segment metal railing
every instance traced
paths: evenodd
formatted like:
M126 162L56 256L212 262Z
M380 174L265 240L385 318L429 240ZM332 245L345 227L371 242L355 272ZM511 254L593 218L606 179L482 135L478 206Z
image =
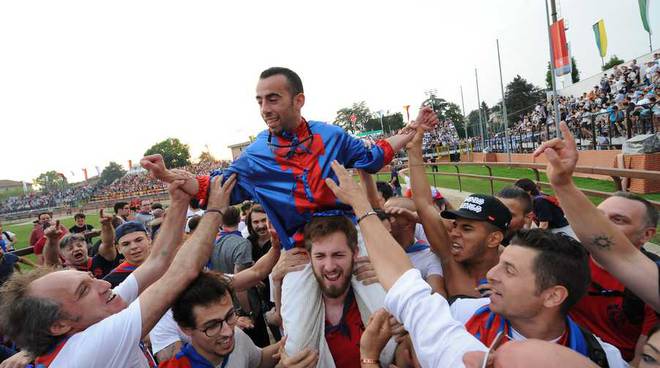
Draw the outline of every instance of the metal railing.
M518 168L523 168L531 170L535 178L536 183L540 186L550 187L550 183L541 181L540 172L546 169L546 164L526 163L438 163L436 164L423 164L432 171L426 171L427 176L432 174L433 186L437 187L437 176L449 176L457 178L459 191L463 191L463 185L462 178L470 178L485 179L489 181L490 185L490 194L494 196L495 192L494 182L502 182L513 183L520 178L493 176L493 167ZM623 186L623 178L638 179L643 179L655 181L660 181L660 171L639 170L629 169L617 169L598 167L577 166L574 172L577 173L608 176L612 178L617 191L627 191ZM488 175L484 175L464 173L460 172L460 167L466 167L470 166L485 167L488 171ZM595 190L579 188L586 195L595 197L604 198L611 196L612 192L599 191ZM437 171L433 170L434 166L450 166L454 167L456 172ZM660 202L656 201L649 201L658 209L660 209ZM409 175L409 168L404 168L400 172L405 175Z
M626 140L640 134L656 134L660 125L660 118L653 115L653 105L647 109L629 114L625 111L613 114L609 112L591 113L579 119L570 117L566 120L576 140L579 150L605 150L620 149ZM543 124L536 125L532 124L523 131L516 127L510 129L508 142L512 153L531 153L544 141L556 137L557 133L555 124ZM483 146L479 137L473 138L470 142L470 149L474 152L480 152L485 151L502 153L507 151L507 142L502 131L484 140Z

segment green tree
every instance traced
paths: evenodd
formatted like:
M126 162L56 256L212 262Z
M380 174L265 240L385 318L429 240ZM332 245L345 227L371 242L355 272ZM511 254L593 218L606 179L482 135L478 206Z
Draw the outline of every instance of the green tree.
M460 107L456 103L449 102L442 98L440 98L431 93L427 99L421 104L424 106L428 106L434 109L439 120L442 121L450 120L454 125L460 138L464 138L465 136L464 123L465 125L465 119L462 114Z
M609 61L602 66L602 70L605 71L616 66L624 63L624 60L623 60L619 58L615 55L612 55Z
M404 122L402 113L397 113L393 114L383 115L382 127L385 133L396 131L404 127ZM364 128L366 131L377 130L381 130L381 122L379 114L375 114L365 123Z
M217 160L211 153L203 150L198 158L199 163L200 162L216 162Z
M64 188L68 183L67 179L64 175L53 170L41 174L33 180L35 184L39 185L43 191L50 191Z
M535 105L543 100L545 96L545 92L527 81L518 74L506 87L505 96L505 100L509 122L511 125L512 119L517 120L520 115L530 112L534 109Z
M337 111L337 115L333 124L340 126L346 131L355 133L364 130L366 123L373 118L372 114L365 101L358 102L360 103L355 103L350 107L343 108ZM355 118L355 122L351 121L353 116Z
M580 72L577 66L576 61L574 57L571 57L572 70L571 71L571 79L573 83L577 83L580 79ZM546 85L548 89L552 89L552 83L550 71L550 62L547 63L546 80Z
M189 146L183 143L177 138L169 138L154 145L147 150L143 155L162 154L165 165L169 168L175 168L184 166L190 164L190 157Z
M110 162L103 170L100 176L99 183L102 185L109 185L117 179L121 178L126 174L126 170L124 170L122 166L115 162Z

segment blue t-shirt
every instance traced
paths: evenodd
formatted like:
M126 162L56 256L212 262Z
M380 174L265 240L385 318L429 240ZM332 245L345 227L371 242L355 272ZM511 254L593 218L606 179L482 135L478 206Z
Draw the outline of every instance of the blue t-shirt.
M14 265L18 262L19 258L15 255L10 253L3 253L0 263L0 285L2 285L11 275L14 271Z

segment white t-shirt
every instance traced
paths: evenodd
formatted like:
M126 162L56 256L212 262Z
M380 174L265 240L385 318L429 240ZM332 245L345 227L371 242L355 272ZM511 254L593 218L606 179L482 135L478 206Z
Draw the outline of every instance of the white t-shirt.
M179 341L183 343L190 343L190 337L182 331L174 320L172 310L168 309L159 321L149 333L152 350L154 355L170 345Z
M407 255L411 261L414 268L418 269L421 273L423 279L425 279L431 275L436 275L443 276L443 272L441 262L438 256L434 253L428 248L426 249L411 253L407 253Z
M385 307L396 319L402 323L411 336L418 359L423 367L464 367L463 360L464 354L471 351L486 351L487 349L481 342L465 330L464 326L453 318L448 304L444 297L437 293L432 293L431 288L421 277L420 271L411 268L403 274L394 284L387 293L385 300Z
M127 308L102 320L82 331L71 336L51 364L50 368L64 367L69 368L86 368L90 367L101 368L105 367L110 368L120 367L131 368L148 368L149 364L140 346L142 322L140 306L138 296L138 284L134 275L129 275L123 282L114 289L123 300L130 304Z
M450 306L451 312L455 319L464 324L473 316L478 309L490 303L490 298L478 298L474 299L470 298L461 298L463 299L458 299ZM604 342L598 337L594 335L606 354L609 366L612 368L624 368L629 366L623 359L618 349L612 345ZM511 338L516 341L527 340L524 336L514 329L512 327L511 332ZM549 342L557 342L560 337L558 338Z
M262 350L253 343L249 336L238 327L234 327L234 350L230 353L227 364L225 368L248 368L257 367L260 365L261 361Z

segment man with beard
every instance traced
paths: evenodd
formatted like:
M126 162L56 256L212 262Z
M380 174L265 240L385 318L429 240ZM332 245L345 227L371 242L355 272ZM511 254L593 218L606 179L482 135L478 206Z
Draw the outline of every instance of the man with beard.
M406 147L409 157L410 176L412 197L430 246L442 261L447 295L449 300L459 296L479 296L475 289L479 285L486 282L486 273L499 262L499 247L504 238L511 221L511 214L508 208L498 199L489 195L475 194L468 196L458 210L447 210L439 212L434 204L428 179L424 171L422 151L423 130L418 130L414 138ZM454 220L453 227L447 230L441 218Z
M247 212L245 220L247 229L249 234L248 239L252 245L252 258L255 263L264 256L271 248L271 235L268 226L268 218L262 206L258 204L254 204ZM251 299L257 299L259 302L254 304L262 306L255 314L255 329L261 329L260 324L265 324L264 314L276 306L270 300L270 281L267 276L255 289L250 290L249 295ZM272 334L277 342L281 339L280 329L274 326L269 326Z
M87 242L84 234L71 234L63 235L62 227L57 220L56 224L47 228L44 233L47 240L44 249L44 258L46 266L54 266L58 267L62 266L78 270L91 272L97 278L104 278L112 269L118 265L118 256L115 248L113 244L113 233L110 216L104 216L102 208L99 213L102 227L101 232L101 243L97 254L89 258Z
M342 216L332 217L314 217L305 228L305 242L306 248L310 255L313 274L318 284L320 295L315 297L322 299L323 314L325 318L325 333L321 343L321 347L327 344L336 367L360 367L360 339L365 327L369 314L358 295L354 292L352 282L353 266L358 256L358 236L356 228L349 218ZM391 340L381 354L381 362L391 362L395 346Z
M103 279L109 282L113 288L122 282L138 267L149 257L151 246L151 240L145 227L141 222L135 221L129 221L120 225L115 231L115 238L118 251L123 255L124 261L120 264L107 275Z

